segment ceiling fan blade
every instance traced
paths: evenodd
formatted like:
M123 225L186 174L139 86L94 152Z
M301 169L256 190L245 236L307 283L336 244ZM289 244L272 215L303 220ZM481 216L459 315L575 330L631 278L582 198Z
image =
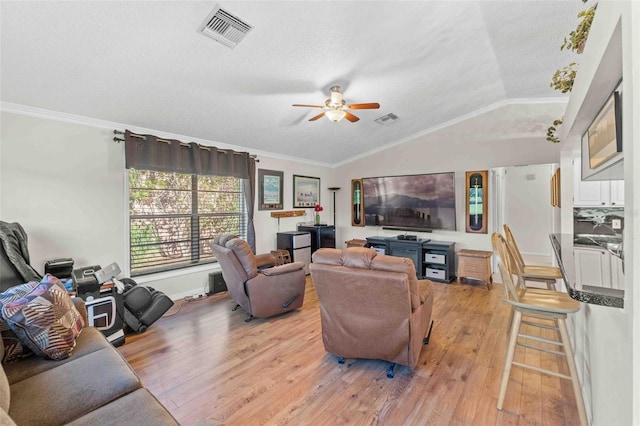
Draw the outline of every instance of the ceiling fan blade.
M315 116L308 120L309 121L313 121L317 120L325 115L325 112L323 112Z
M325 108L326 106L315 105L301 104L294 104L291 106L298 107L302 107L319 108Z
M359 120L360 119L356 116L346 111L345 112L345 118L351 122L355 122Z
M349 110L350 109L377 109L381 106L380 105L379 103L362 103L358 104L354 104L348 105Z

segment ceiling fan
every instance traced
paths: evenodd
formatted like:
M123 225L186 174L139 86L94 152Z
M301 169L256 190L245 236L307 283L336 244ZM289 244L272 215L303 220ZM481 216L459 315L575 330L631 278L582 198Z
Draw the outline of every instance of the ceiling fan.
M381 105L378 103L369 103L351 104L347 105L343 97L340 86L334 86L330 88L330 98L325 101L325 105L292 104L295 107L300 107L321 108L327 110L313 117L308 121L314 121L324 116L325 116L334 122L338 122L343 118L345 118L351 122L355 122L359 120L359 118L348 111L350 109L378 109Z

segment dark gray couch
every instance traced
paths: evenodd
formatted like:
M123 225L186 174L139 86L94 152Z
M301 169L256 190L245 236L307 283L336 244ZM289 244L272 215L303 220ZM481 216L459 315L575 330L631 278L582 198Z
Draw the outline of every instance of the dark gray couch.
M68 358L56 361L40 358L35 355L4 365L0 369L0 426L11 425L61 425L66 424L91 425L177 425L178 423L150 392L144 389L139 378L120 353L109 342L97 328L85 326L76 339L76 345ZM30 266L26 232L19 224L0 221L0 293L12 286L40 279L39 274ZM87 315L84 303L81 298L74 298L73 302L87 325ZM5 351L4 340L0 336L0 360L4 358Z
M34 355L6 365L0 370L0 425L61 425L65 424L84 425L177 425L178 423L150 392L143 387L139 378L123 357L95 327L85 327L77 338L75 347L70 357L59 361L47 360ZM73 300L86 322L86 312L82 299ZM4 354L4 346L0 338L0 355Z

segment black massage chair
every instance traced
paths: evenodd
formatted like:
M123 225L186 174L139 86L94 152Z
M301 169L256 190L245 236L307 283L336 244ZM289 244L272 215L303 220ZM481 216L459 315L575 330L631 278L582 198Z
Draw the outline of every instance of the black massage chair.
M0 238L1 242L0 257L0 293L10 287L35 280L39 281L43 278L30 264L26 233L20 224L0 221ZM123 321L130 330L141 333L163 315L173 305L173 301L163 293L152 288L137 285L135 281L129 278L120 280L126 285L122 297L124 304L123 314L118 311L118 315L124 315Z
M168 310L173 306L174 302L165 294L150 287L140 286L131 278L124 278L120 281L125 284L124 297L124 303L125 307L124 316L124 320L128 328L138 333L142 333Z

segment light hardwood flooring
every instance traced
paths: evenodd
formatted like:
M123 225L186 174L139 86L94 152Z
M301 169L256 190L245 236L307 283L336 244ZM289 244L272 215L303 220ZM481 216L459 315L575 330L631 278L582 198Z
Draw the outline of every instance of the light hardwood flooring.
M246 324L243 310L230 311L235 305L226 292L193 302L177 302L175 307L142 335L127 335L126 344L119 348L147 387L183 425L205 425L221 423L232 425L288 424L329 425L351 424L356 425L467 425L520 424L553 425L579 424L570 382L516 367L512 370L503 412L496 409L498 391L506 348L509 311L502 300L503 286L497 283L489 292L485 284L459 283L434 283L435 297L433 318L435 322L430 343L423 348L417 367L413 371L398 365L393 380L386 377L387 362L372 360L349 360L341 366L323 347L318 303L312 282L307 278L305 301L300 310L269 319L254 319ZM518 347L515 359L567 373L565 362L554 355ZM527 333L553 338L549 331L525 326Z

